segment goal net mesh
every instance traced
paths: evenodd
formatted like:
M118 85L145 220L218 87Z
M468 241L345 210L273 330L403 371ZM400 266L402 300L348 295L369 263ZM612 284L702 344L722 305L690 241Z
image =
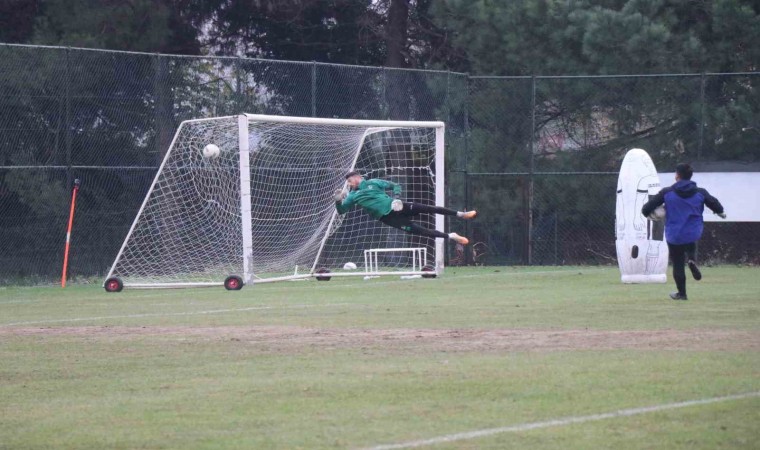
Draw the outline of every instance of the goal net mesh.
M249 159L241 165L239 146L238 117L183 122L109 275L119 277L127 284L221 282L229 275L243 275L244 259L247 254L252 280L309 273L321 267L338 273L346 262L354 262L362 271L366 249L422 247L427 249L428 265L435 262L434 239L410 235L384 225L357 207L342 216L336 213L333 192L345 186L345 173L355 169L368 178L382 178L402 185L402 200L435 205L435 128L373 127L339 124L305 124L248 120ZM378 256L381 270L410 270L413 262L410 252L389 252ZM243 222L248 219L241 205L241 185L250 188L250 249L244 248ZM422 214L413 220L426 228L436 228L433 215ZM220 150L219 156L205 157L202 151L207 144L216 144ZM250 182L240 180L248 175ZM247 174L240 171L247 165Z

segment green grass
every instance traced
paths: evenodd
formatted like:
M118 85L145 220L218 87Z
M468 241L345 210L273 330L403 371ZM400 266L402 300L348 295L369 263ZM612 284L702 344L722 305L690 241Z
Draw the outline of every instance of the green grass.
M616 268L452 268L439 280L335 279L330 282L290 282L249 286L236 293L217 289L105 292L98 286L0 288L0 448L359 448L427 439L450 434L742 393L760 391L760 268L705 267L703 282L688 281L690 301L677 303L666 298L672 285L622 286ZM760 397L624 417L496 435L438 445L432 448L755 448L760 439ZM595 346L596 339L632 332L673 333L680 345L659 342L631 345L619 337L611 347ZM509 337L499 345L487 339L516 330L529 336L537 332L550 343L513 347ZM446 333L490 332L482 343L472 336L460 338ZM589 337L577 342L566 331ZM722 345L709 341L720 333Z

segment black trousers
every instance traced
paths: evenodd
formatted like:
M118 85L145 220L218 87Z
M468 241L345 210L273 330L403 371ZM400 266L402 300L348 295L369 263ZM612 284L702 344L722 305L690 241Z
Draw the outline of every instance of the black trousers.
M417 203L403 202L403 209L400 211L392 211L388 214L378 219L385 224L395 228L400 229L408 233L435 238L448 238L447 234L434 229L428 229L412 222L412 217L416 216L422 213L449 215L456 215L457 211L442 207L436 206L431 206Z
M672 244L668 243L670 257L673 264L673 277L679 293L686 296L686 283L685 266L688 260L692 260L696 261L696 242L685 244Z

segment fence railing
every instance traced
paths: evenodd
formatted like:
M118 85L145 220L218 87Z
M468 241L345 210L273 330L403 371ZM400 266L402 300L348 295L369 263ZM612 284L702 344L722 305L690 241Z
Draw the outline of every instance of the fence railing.
M324 117L445 121L447 125L447 202L455 208L478 207L482 218L471 224L449 222L450 228L463 226L479 245L474 250L449 248L451 261L466 264L606 264L614 261L613 188L623 153L634 146L647 149L661 171L669 171L677 161L694 161L699 171L716 161L756 162L760 161L760 73L554 77L473 77L463 73L220 57L194 57L56 47L0 45L0 282L46 280L59 276L70 188L75 177L82 180L70 259L72 276L102 276L112 261L179 123L186 119L233 114L241 112ZM720 261L758 262L757 223L708 225L702 253Z

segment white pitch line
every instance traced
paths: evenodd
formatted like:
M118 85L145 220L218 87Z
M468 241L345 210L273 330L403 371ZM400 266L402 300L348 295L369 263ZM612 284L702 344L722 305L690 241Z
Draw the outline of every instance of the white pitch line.
M568 425L643 414L714 403L760 397L760 391L747 393L667 404L620 410L608 413L562 418L539 422L535 422L503 427L451 434L427 439L395 444L381 445L366 448L365 450L385 450L415 448L483 437L502 433L519 432L551 427Z
M455 282L460 279L468 278L494 277L507 275L511 276L518 275L547 275L545 274L560 275L567 274L572 275L576 275L580 272L592 272L610 270L606 268L585 268L577 270L570 270L566 269L562 270L538 271L512 272L493 272L477 274L465 274L449 276L445 275L438 280L443 281L450 281ZM368 282L364 281L357 283L352 282L344 284L339 284L335 287L341 288L348 287L358 287L384 285L389 284L423 282L419 280L376 280ZM312 287L304 286L290 287L287 290L304 289L313 289ZM271 282L266 288L276 289L283 286Z
M150 313L106 316L45 320L20 322L0 324L0 327L4 327L26 325L33 325L72 322L93 321L108 319L133 318L156 317L184 316L214 314L218 314L234 312L240 312L260 310L287 309L299 309L330 306L354 306L357 304L347 303L331 303L327 304L315 304L311 305L307 304L297 305L273 306L261 306L242 308L195 311L168 313Z

